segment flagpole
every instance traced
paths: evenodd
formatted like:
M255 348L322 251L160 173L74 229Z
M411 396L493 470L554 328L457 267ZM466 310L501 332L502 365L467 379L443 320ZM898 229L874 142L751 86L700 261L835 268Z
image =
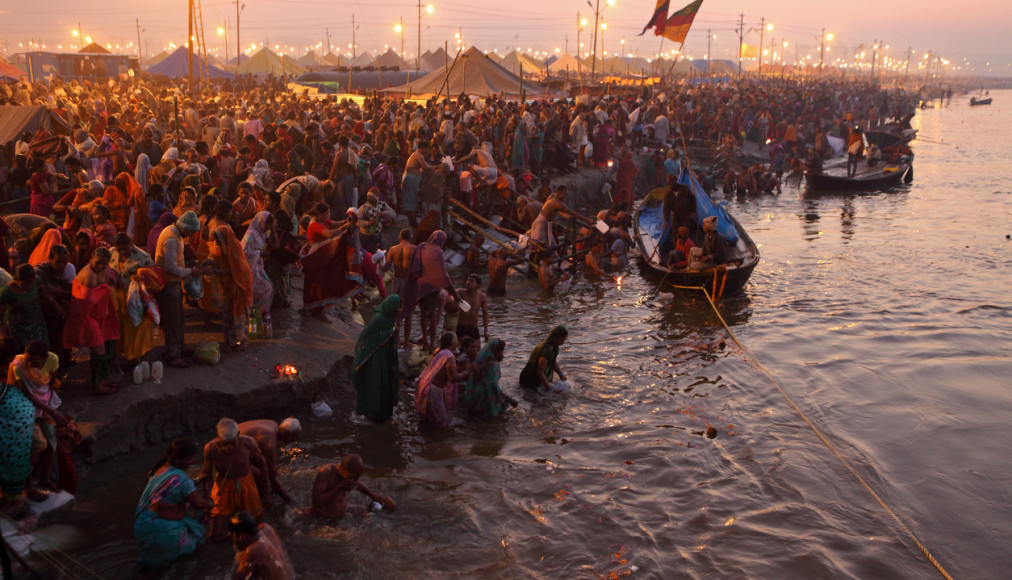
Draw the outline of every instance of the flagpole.
M667 76L671 77L670 76L673 71L673 69L681 55L682 48L684 47L684 39L680 44L680 46L678 50L670 68L669 69Z

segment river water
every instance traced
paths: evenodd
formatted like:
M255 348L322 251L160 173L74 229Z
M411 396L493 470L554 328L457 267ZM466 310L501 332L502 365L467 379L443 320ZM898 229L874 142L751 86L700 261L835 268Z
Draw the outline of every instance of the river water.
M678 294L673 303L655 298L657 279L634 266L621 285L579 280L567 295L552 298L522 279L513 280L508 297L492 299L492 334L508 342L502 385L519 397L516 379L532 347L556 324L567 324L571 336L559 360L576 385L565 395L526 398L508 419L467 424L448 432L418 427L408 391L392 423L377 426L352 419L350 409L338 409L336 418L307 420L305 438L282 457L282 480L303 507L308 504L315 468L355 451L368 463L364 483L399 502L397 513L349 516L337 526L314 526L290 506L270 510L301 578L592 578L628 575L632 578L940 578L913 536L956 578L999 578L1012 566L1012 524L1010 447L1012 424L1012 300L1010 199L1012 92L995 92L993 106L970 108L961 97L949 109L920 110L913 122L920 131L913 184L882 192L819 194L788 186L781 195L724 200L759 246L763 257L743 295L725 299L719 311L747 351L736 346L702 295ZM131 514L158 449L131 455L90 477L56 538L87 566L108 579L135 575ZM229 570L231 547L210 545L162 575L166 578L222 578ZM839 457L817 437L803 416L822 433ZM720 431L716 440L702 436L708 423ZM864 488L855 473L881 498L881 504Z

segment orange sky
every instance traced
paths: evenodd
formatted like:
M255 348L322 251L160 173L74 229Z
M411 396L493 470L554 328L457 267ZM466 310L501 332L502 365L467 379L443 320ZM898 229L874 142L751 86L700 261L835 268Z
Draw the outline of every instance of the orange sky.
M879 39L887 46L886 55L902 61L909 46L920 56L929 49L959 64L965 57L979 72L987 60L1007 68L1012 60L1012 10L1006 0L939 1L935 0L858 0L828 2L808 0L705 0L684 48L690 57L705 58L709 28L713 58L736 59L738 14L745 12L745 29L759 28L762 16L774 27L763 35L764 48L784 53L788 62L819 51L817 38L823 27L835 37L829 44L832 57L851 59ZM155 2L139 0L104 0L84 3L77 0L38 0L34 2L10 2L0 10L0 48L8 53L19 52L32 40L53 50L66 49L80 41L70 33L80 25L86 35L104 44L118 45L121 52L136 52L138 18L143 29L141 44L150 56L170 43L183 44L186 34L186 0ZM410 58L418 49L418 15L413 1L244 0L240 33L244 51L254 42L300 54L311 48L325 49L327 27L334 51L351 52L351 16L355 15L357 51L382 52L388 45L400 52L401 38L393 26L403 17L404 50ZM503 3L486 0L423 0L435 9L422 17L422 51L455 42L459 33L464 43L488 50L531 49L547 54L577 50L577 12L590 20L579 38L586 52L590 51L594 14L585 0L512 0ZM618 53L655 58L660 42L651 34L637 36L653 9L655 0L616 0L611 7L601 0L606 27L597 44L609 56ZM235 56L235 4L222 0L203 0L204 26L209 48L224 56L224 37L215 32L228 21L229 56ZM758 31L748 32L745 43L759 45ZM690 0L676 0L670 10L677 10ZM1010 69L998 73L1012 76Z

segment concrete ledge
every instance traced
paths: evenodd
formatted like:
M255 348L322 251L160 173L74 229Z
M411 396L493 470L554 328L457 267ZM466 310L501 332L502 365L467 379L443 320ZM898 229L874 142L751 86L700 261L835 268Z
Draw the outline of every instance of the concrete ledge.
M88 362L83 361L73 368L61 392L64 403L61 410L75 418L86 440L80 448L89 462L96 462L189 433L204 432L211 434L217 421L226 415L240 421L255 418L281 419L294 412L304 415L313 401L335 397L339 391L351 389L349 370L353 361L354 343L362 327L360 316L341 304L331 325L300 315L296 308L302 290L296 287L293 291L293 307L273 312L273 339L250 341L248 349L238 353L223 353L218 365L194 365L187 369L166 368L161 384L148 381L136 386L129 371L115 378L123 383L119 393L100 397L88 395ZM201 313L187 308L186 342L194 345L202 341L222 341L221 330L204 329ZM290 364L299 371L297 376L272 378L271 371L275 366ZM145 360L156 361L162 350L157 345Z

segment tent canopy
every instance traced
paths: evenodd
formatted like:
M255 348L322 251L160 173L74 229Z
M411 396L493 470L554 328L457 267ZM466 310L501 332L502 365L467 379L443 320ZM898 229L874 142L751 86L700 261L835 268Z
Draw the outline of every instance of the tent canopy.
M396 67L401 70L406 70L414 68L408 63L391 48L389 48L386 52L376 58L370 65L376 67L384 67L391 68Z
M520 74L521 65L525 73L534 73L542 71L544 67L543 63L536 59L526 54L514 50L501 58L500 63L505 69L515 74Z
M358 55L350 62L351 66L364 67L371 65L375 58L372 54L368 52L363 53Z
M298 75L307 71L290 59L283 62L281 57L265 46L251 56L235 67L234 71L238 74L271 75L280 76L285 74L290 75Z
M421 70L429 71L440 70L444 69L446 62L448 61L447 54L442 47L433 52L427 51L422 54L420 65Z
M167 51L163 50L154 56L148 59L143 62L144 66L149 67L158 64L166 59L170 55Z
M549 73L556 74L564 73L568 70L570 74L575 74L581 68L581 64L576 57L568 53L566 53L557 58L548 65Z
M188 75L188 70L187 57L188 49L184 46L180 46L169 55L148 69L150 73L155 74L163 75L174 78L181 78ZM208 67L209 76L213 78L231 78L231 73L213 64ZM196 51L193 55L193 68L195 76L202 69L202 61Z
M42 106L0 106L0 144L4 144L17 138L27 130L34 134L40 127L58 135L70 135L73 128L54 111Z
M5 61L0 60L0 80L12 80L17 81L23 76L27 76L26 72Z
M546 95L545 87L529 82L521 82L520 78L493 61L476 48L471 47L458 58L455 66L450 61L450 73L445 87L444 81L447 77L446 67L442 67L409 84L387 89L387 92L409 94L415 97L428 97L437 94L441 87L443 95L457 95L461 93L483 97L500 94L515 97L521 95L521 85L526 94L531 97Z
M93 43L87 45L80 49L77 53L102 54L111 54L111 52L104 47L97 43L93 42Z
M346 66L350 63L349 59L348 59L341 55L337 55L329 52L320 58L330 65L335 67Z
M296 61L300 66L310 69L330 68L332 65L314 51L312 49Z

